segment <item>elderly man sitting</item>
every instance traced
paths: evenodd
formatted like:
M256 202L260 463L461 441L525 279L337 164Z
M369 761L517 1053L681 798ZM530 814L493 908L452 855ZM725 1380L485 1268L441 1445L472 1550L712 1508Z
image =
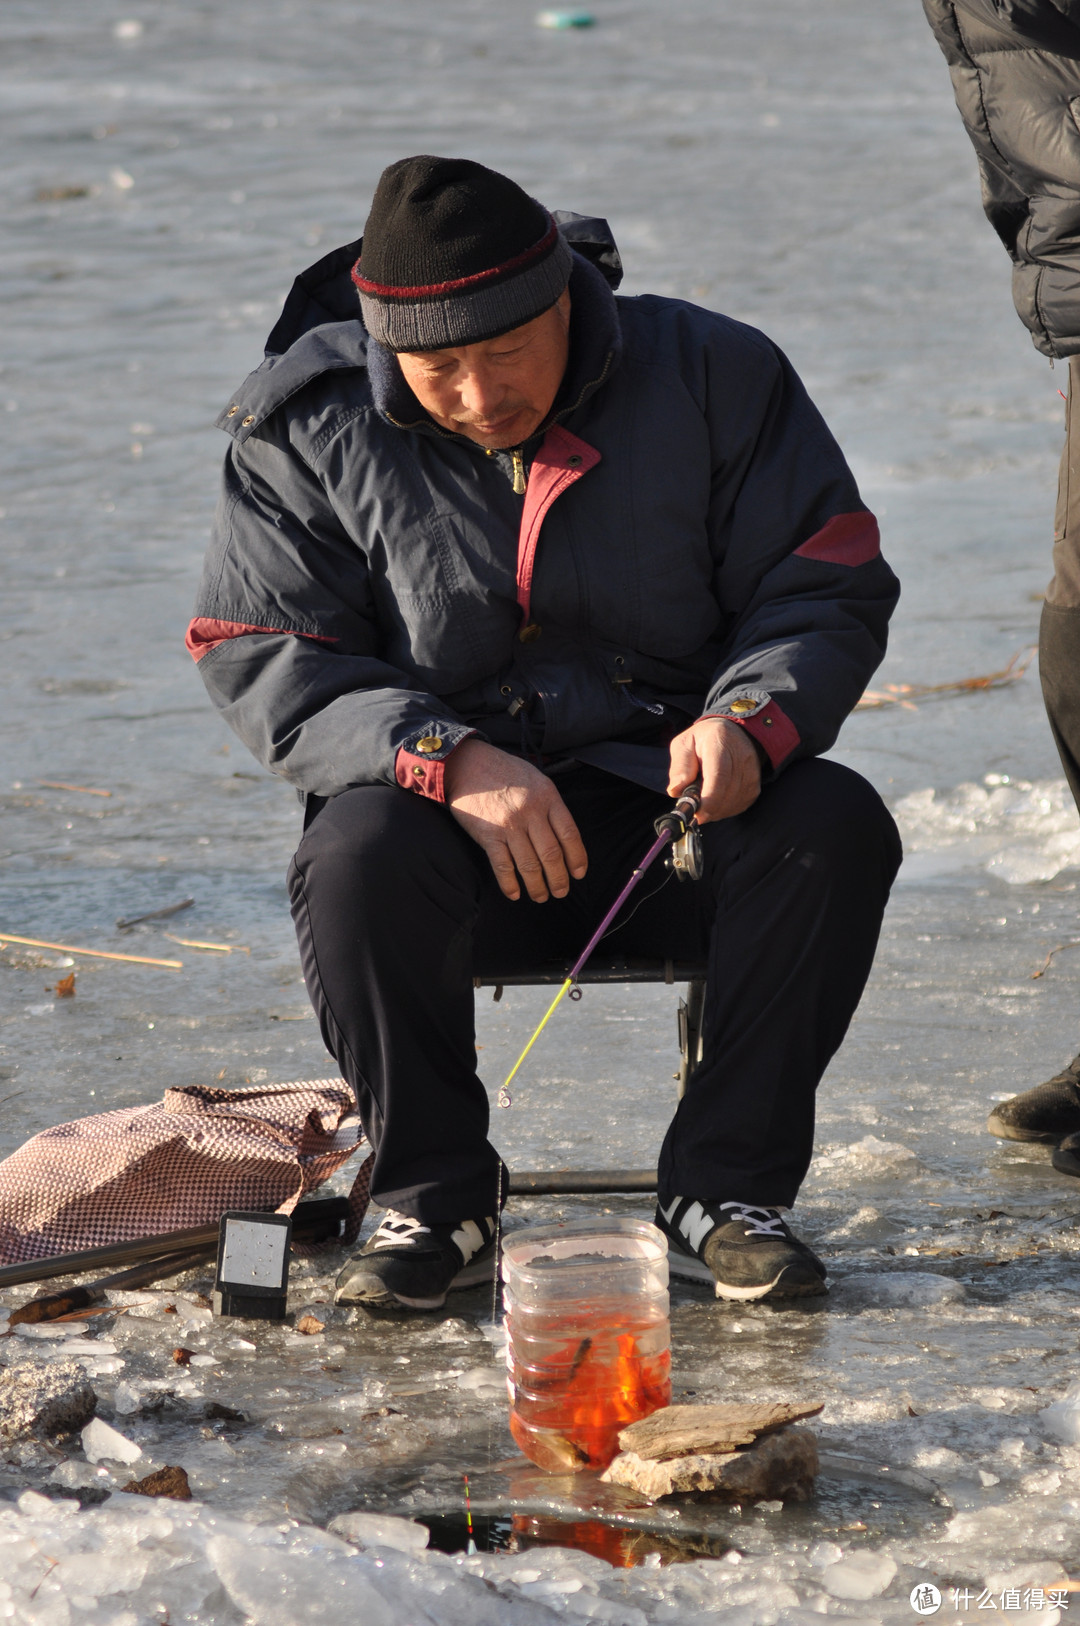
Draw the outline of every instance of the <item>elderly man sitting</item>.
M337 1282L341 1302L438 1308L449 1290L489 1275L505 1171L488 1138L488 1098L476 1071L472 978L478 963L516 969L573 957L638 857L651 820L700 779L703 880L651 891L612 940L625 954L709 959L703 1054L660 1150L657 1221L670 1239L672 1268L735 1300L823 1293L825 1267L783 1220L812 1157L815 1088L862 995L900 847L878 795L857 774L821 759L881 659L898 588L844 458L787 360L760 332L675 298L615 298L621 266L603 221L552 215L511 180L471 161L418 156L390 165L379 182L363 239L329 256L297 281L267 352L219 420L232 438L214 535L188 640L213 701L260 762L304 793L306 827L288 877L305 976L326 1044L352 1087L376 1155L371 1192L387 1216Z

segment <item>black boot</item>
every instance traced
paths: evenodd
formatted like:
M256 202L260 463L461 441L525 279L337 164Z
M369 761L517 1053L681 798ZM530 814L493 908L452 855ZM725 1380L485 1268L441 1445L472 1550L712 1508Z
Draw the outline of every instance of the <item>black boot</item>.
M998 1137L1017 1141L1059 1145L1064 1138L1080 1131L1080 1054L1058 1074L1048 1081L999 1104L987 1120L987 1130ZM1079 1168L1067 1172L1080 1173Z

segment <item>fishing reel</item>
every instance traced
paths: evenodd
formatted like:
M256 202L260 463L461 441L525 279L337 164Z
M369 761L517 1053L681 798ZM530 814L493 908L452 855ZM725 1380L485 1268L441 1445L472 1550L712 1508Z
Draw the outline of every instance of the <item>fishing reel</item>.
M671 838L671 847L666 863L679 880L700 880L704 873L703 847L699 827L693 822L700 806L701 786L694 783L680 795L673 810L657 819L654 825L657 835L669 834Z
M703 845L698 825L691 823L687 827L683 836L672 843L667 863L678 880L700 880L704 873L704 862Z

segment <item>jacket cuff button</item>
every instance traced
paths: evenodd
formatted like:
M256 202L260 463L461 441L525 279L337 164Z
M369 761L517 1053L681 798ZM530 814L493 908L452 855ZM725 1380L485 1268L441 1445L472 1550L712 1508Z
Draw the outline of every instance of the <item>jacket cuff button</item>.
M421 737L417 742L416 747L419 752L426 754L432 754L442 749L443 741L440 736L434 735Z

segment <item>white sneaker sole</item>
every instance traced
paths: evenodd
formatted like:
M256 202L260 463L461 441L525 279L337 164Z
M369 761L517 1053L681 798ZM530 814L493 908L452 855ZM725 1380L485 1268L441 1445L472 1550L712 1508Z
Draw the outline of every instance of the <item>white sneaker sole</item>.
M410 1298L389 1291L381 1300L367 1300L368 1303L397 1303L405 1307L421 1310L434 1310L443 1307L449 1292L465 1289L494 1278L497 1261L493 1251L480 1256L463 1267L450 1283L446 1293L434 1298Z
M716 1297L735 1302L757 1301L771 1293L781 1280L786 1266L781 1269L773 1280L765 1284L748 1287L741 1287L717 1281L705 1263L695 1256L684 1253L668 1237L668 1261L670 1273L681 1278L710 1285L714 1288ZM820 1287L810 1284L798 1288L787 1296L816 1296L827 1291L823 1280Z

